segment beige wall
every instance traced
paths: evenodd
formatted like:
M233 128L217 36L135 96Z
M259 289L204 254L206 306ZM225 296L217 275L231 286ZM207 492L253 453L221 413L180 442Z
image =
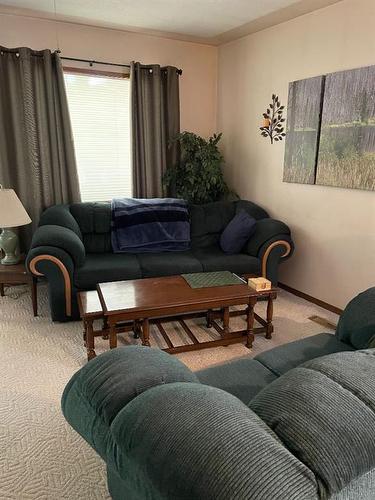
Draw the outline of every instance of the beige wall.
M180 86L181 98L181 130L191 130L206 137L216 131L216 89L217 67L217 48L205 45L134 33L92 27L67 23L56 23L46 20L0 14L0 44L9 47L26 46L36 49L50 48L54 50L57 46L57 36L63 56L100 60L119 63L127 63L132 60L138 60L143 63L157 63L163 65L173 65L183 69Z
M355 293L375 284L375 192L282 183L284 143L272 145L258 133L262 115L275 91L280 96L283 104L287 104L288 82L330 72L375 64L375 0L345 0L340 3L219 47L218 103L218 129L224 133L223 147L227 163L226 171L228 179L241 196L255 201L267 208L272 215L287 222L292 229L296 247L295 256L282 266L280 280L297 289L342 308Z

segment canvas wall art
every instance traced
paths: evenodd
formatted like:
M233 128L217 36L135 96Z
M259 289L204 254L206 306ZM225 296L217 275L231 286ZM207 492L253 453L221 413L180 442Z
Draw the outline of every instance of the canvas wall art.
M287 118L287 140L285 148L284 171L283 181L288 182L314 184L315 180L317 153L320 117L323 77L321 76L289 83Z
M375 66L339 72L294 82L289 85L286 143L284 165L284 181L289 182L315 184L348 188L375 190Z

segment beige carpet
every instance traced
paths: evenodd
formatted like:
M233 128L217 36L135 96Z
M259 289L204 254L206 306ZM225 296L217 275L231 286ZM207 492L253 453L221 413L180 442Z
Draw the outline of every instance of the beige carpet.
M86 356L82 341L82 328L79 322L59 324L52 324L49 319L46 286L39 286L39 318L32 318L30 298L26 286L7 289L7 297L0 298L0 351L1 355L0 402L0 499L26 500L31 499L46 500L63 499L76 500L109 499L106 484L104 464L94 451L67 425L60 411L60 398L64 387L73 373L86 363ZM281 344L321 332L325 328L307 319L315 314L336 323L338 317L285 292L281 292L275 304L274 324L275 328L274 338L269 340L257 335L252 351L239 344L177 355L190 369L197 370L246 355L254 356L260 352ZM195 335L210 336L210 332L205 330L202 319L193 323ZM119 338L119 345L137 342L129 335ZM230 323L236 328L243 328L243 318L233 318ZM107 342L99 339L97 353L107 348ZM154 333L152 342L156 347L160 342L160 338ZM260 304L256 312L262 312L265 304ZM169 331L177 330L177 325L170 325Z

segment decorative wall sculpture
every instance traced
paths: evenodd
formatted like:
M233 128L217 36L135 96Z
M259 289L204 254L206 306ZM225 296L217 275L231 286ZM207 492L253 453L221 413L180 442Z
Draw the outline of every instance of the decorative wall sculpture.
M371 190L375 190L375 66L339 72L290 83L289 88L287 122L287 132L284 165L284 181Z
M266 111L263 115L264 120L262 125L260 128L262 137L270 137L271 145L275 141L282 141L285 136L283 123L285 122L285 118L283 118L283 114L284 106L282 106L278 97L276 94L272 94L272 101Z

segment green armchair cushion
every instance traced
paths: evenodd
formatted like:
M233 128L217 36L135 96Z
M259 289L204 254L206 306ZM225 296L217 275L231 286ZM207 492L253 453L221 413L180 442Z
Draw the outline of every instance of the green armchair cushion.
M375 468L375 435L372 431L375 427L375 376L374 349L369 351L343 352L318 358L290 371L259 392L249 405L279 437L296 457L314 472L318 480L321 498L327 498L343 489L352 481Z
M150 389L134 399L118 413L111 426L111 431L115 445L108 455L107 465L127 482L132 493L128 498L226 500L231 499L262 498L267 499L310 500L318 498L316 480L310 470L293 456L278 440L275 435L261 420L240 401L230 394L215 388L195 383L173 383Z
M350 344L357 349L364 349L370 346L375 341L375 287L372 287L353 298L348 304L340 317L336 332L337 337L342 341Z
M32 239L31 248L35 248L45 246L50 246L62 249L68 253L73 260L75 265L78 267L84 263L86 254L84 245L78 235L70 229L57 225L41 225L36 231Z
M213 386L226 391L234 395L246 404L264 387L277 378L275 374L257 361L248 357L243 358L215 366L196 372L196 374L202 384Z
M255 359L262 364L276 375L279 376L309 360L332 353L344 351L352 351L353 349L350 345L340 341L334 334L322 333L282 345L266 351L256 356Z

